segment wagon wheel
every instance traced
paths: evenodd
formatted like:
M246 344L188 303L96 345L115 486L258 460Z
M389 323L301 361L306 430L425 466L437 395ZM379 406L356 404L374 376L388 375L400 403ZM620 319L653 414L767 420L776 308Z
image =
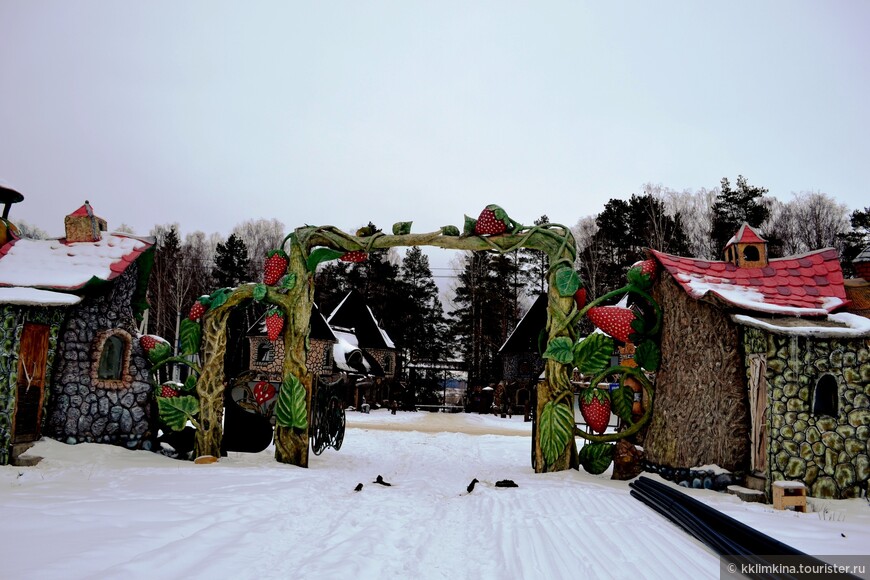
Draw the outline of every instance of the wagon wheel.
M346 425L346 416L345 411L342 407L341 402L336 396L330 397L329 410L329 426L330 444L336 451L340 450L344 437Z

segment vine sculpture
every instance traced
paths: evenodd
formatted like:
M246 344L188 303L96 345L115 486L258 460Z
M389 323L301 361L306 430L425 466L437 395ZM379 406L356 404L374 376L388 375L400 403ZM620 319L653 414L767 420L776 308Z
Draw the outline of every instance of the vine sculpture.
M640 268L629 271L629 285L586 304L582 280L575 270L576 246L571 232L566 226L550 223L527 227L515 222L497 205L488 205L476 219L466 216L463 231L450 224L430 233L411 233L412 221L394 224L391 235L365 228L351 235L332 226L304 226L287 235L280 247L268 252L263 282L222 289L198 300L180 329L183 354L201 353L203 363L182 388L195 395L157 396L162 416L173 418L173 425L196 419L195 455L220 455L227 321L231 309L250 299L271 305L266 322L270 340L283 340L285 356L282 369L283 380L275 408L276 428L276 461L304 467L308 466L309 428L313 378L305 365L314 290L314 273L319 263L337 259L350 262L362 262L372 250L412 246L431 246L445 249L505 253L524 248L546 252L550 262L544 381L538 386L533 437L533 467L537 473L576 468L582 460L591 472L608 457L609 442L636 433L651 414L651 404L641 419L618 434L591 435L578 430L574 422L572 373L575 366L582 372L595 374L594 385L603 377L617 373L637 379L652 396L652 385L643 372L657 366L658 350L652 339L660 327L661 312L647 293L651 276ZM622 312L619 319L641 337L637 357L641 369L608 366L613 340L599 335L577 341L577 323L584 314L604 327L613 307L602 304L627 291L647 301L656 313L656 321L649 325L641 317L629 322ZM577 455L576 435L592 440L584 449L590 449L595 461ZM622 418L627 395L620 387L613 407Z

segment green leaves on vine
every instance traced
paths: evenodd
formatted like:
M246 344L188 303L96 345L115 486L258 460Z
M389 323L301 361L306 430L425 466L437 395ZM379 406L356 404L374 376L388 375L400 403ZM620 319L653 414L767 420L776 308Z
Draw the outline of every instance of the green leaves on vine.
M171 350L169 344L165 342L159 342L154 347L147 351L147 355L150 362L155 366L161 363L171 356Z
M405 235L410 234L412 225L413 222L409 221L399 222L395 223L392 227L392 233L395 235Z
M543 354L543 358L548 358L556 361L562 364L569 364L573 362L574 358L573 343L569 337L556 337L547 344L546 350Z
M345 251L336 250L331 248L319 247L311 251L307 260L306 265L309 272L314 272L318 264L328 261L336 259L344 255Z
M575 365L581 373L591 375L598 374L609 366L611 355L614 349L614 342L612 338L602 333L593 333L575 345L573 351L574 355L573 359Z
M661 352L659 347L653 340L644 340L638 345L634 354L634 359L637 364L644 369L651 372L658 370L661 360Z
M276 423L280 426L287 428L292 428L298 431L303 432L308 429L308 411L306 401L306 392L304 387L296 376L289 374L284 379L278 395L275 411Z
M565 450L573 437L575 427L573 410L566 404L549 401L544 406L540 418L540 437L542 454L547 465L552 465Z
M623 385L611 392L611 401L613 412L624 421L630 424L632 421L632 406L634 398L634 393L630 387Z
M452 225L448 225L440 227L441 234L447 236L455 237L460 235L460 231L456 226Z
M603 473L608 468L612 461L614 452L614 445L607 443L586 443L580 450L578 454L579 461L582 467L589 473L595 475Z
M558 270L555 276L555 286L560 296L565 297L573 297L582 284L579 276L576 271L571 268L565 267Z
M193 396L161 397L156 397L158 405L159 417L168 428L174 431L179 431L183 429L188 421L195 422L195 415L200 411L198 399Z
M187 319L183 319L180 326L179 335L182 354L184 356L195 354L199 352L201 344L201 327L199 323Z
M264 300L267 294L267 287L264 283L259 283L254 286L252 293L253 299L258 302Z

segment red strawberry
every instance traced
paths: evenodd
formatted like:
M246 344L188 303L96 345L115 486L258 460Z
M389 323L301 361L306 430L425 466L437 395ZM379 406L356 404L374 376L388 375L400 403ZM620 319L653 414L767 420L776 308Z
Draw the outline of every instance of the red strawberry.
M641 273L650 277L650 278L654 278L658 268L657 262L653 259L646 259L648 260L639 261L635 263L631 266L631 269L640 268Z
M188 316L189 320L195 321L199 320L205 312L206 308L204 304L198 300L192 305L192 306Z
M635 319L635 314L631 309L620 306L601 306L588 309L588 314L589 320L598 328L612 337L622 342L630 342L629 336L632 334L631 322Z
M272 308L267 313L265 321L268 337L270 341L276 341L281 334L284 326L284 314L277 308Z
M162 385L159 397L160 396L166 398L170 398L179 396L179 391L167 385Z
M340 261L355 263L359 263L365 261L367 258L367 253L361 250L354 250L346 253L339 257Z
M278 282L286 271L289 264L289 257L282 249L272 249L267 255L264 265L264 272L263 283L270 286Z
M276 390L274 386L265 381L260 381L253 387L253 395L258 405L261 405L275 396Z
M586 288L579 288L575 293L574 298L577 308L581 309L585 306L587 298Z
M480 214L474 228L475 234L480 235L497 235L506 231L510 219L502 208L494 204L489 204Z
M579 405L582 415L590 429L595 432L601 434L606 430L610 419L611 411L611 401L608 391L594 387L589 387L584 389L580 397Z
M158 341L156 337L152 335L144 335L139 338L140 346L142 347L146 354L150 351L157 345Z

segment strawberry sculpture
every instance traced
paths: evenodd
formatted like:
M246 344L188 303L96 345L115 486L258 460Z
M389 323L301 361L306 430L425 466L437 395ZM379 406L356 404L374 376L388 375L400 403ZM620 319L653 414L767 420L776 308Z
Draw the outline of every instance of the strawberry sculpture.
M631 324L635 318L635 314L631 309L620 306L597 306L589 309L587 313L589 320L598 328L612 337L622 342L630 342L630 336L633 331Z
M580 396L579 404L582 415L590 429L596 433L603 434L607 427L610 419L611 411L611 400L607 391L594 387L587 387Z
M650 278L654 278L658 268L657 263L654 259L648 259L641 261L637 262L631 266L632 269L639 268L641 273L650 277Z
M258 405L262 405L273 398L276 393L275 387L266 381L260 381L253 387L253 396Z
M179 391L175 389L168 385L161 385L160 396L166 398L171 398L179 396Z
M197 300L192 306L190 311L188 315L189 320L194 321L198 321L203 315L206 311L206 306L201 300Z
M474 233L477 235L498 235L503 233L508 230L512 233L522 228L522 227L509 217L503 208L495 204L490 204L481 212L474 226Z
M284 326L284 314L279 308L272 308L266 313L265 323L269 340L274 341L280 337Z
M367 253L361 250L354 250L346 253L339 257L340 261L352 263L361 263L367 259Z
M267 255L264 265L264 272L263 283L269 286L276 284L285 273L289 264L289 257L282 249L272 249Z
M159 341L158 338L153 335L144 335L139 338L139 342L146 355L156 347Z

